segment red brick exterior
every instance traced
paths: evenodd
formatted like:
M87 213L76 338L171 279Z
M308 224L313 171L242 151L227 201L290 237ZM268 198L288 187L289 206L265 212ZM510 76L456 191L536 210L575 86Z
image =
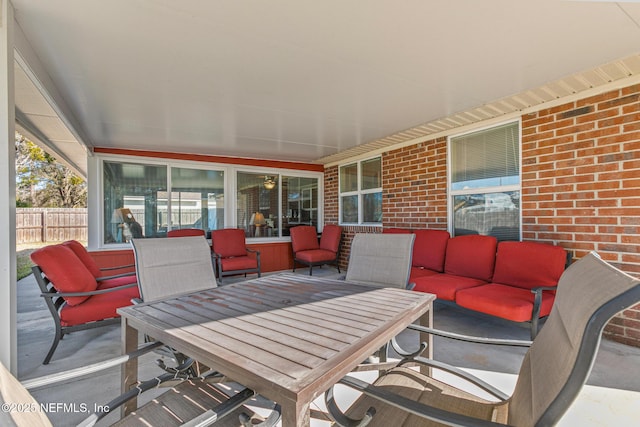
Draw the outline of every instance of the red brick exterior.
M630 274L640 275L640 85L635 85L522 116L522 191L521 198L523 239L557 244L572 252L574 258L580 258L593 249L605 259ZM447 138L441 138L382 153L383 227L426 228L447 229ZM640 305L625 311L611 321L605 330L606 336L624 343L640 346ZM338 167L325 169L325 223L338 223ZM355 232L380 232L380 227L345 227L340 268L347 268L349 244Z

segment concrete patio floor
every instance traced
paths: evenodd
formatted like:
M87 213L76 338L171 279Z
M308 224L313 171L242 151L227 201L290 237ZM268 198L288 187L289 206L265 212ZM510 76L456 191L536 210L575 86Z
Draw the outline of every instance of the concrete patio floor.
M109 359L120 355L120 329L118 325L78 332L67 336L61 342L49 366L41 364L53 338L53 324L34 279L31 275L18 282L18 377L22 381ZM630 347L604 339L601 344L597 359L587 384L559 425L564 426L625 426L640 425L640 352L640 348ZM94 404L103 404L119 394L120 370L117 366L91 377L33 390L32 394L41 403L52 403L51 409L60 409L47 414L55 426L73 426L85 418L84 407L93 408ZM472 371L508 393L513 389L520 364L526 349L477 345L436 338L434 348L435 358ZM529 327L472 312L450 305L437 303L433 310L435 327L464 334L519 339L529 339ZM140 358L140 378L150 378L161 372L154 362L158 355L151 353ZM345 407L355 398L354 394L339 385L337 389L338 402ZM400 343L408 347L417 345L417 334L406 332L399 337ZM337 270L326 267L314 270L314 276L337 276ZM99 425L106 425L117 420L117 414L111 414ZM165 390L145 392L144 402ZM312 420L312 426L326 426L328 422ZM365 379L372 378L373 373L358 373ZM316 402L317 408L324 409L321 397ZM308 274L308 269L297 269L295 273ZM243 278L234 278L225 282L245 280Z

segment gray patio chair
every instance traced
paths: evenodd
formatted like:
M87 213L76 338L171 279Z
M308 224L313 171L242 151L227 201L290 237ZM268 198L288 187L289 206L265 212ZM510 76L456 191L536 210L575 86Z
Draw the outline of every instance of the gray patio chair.
M492 344L530 346L522 365L514 392L509 396L485 382L458 368L418 356L404 358L398 365L376 380L373 385L348 376L339 382L360 391L364 394L348 410L346 415L336 408L332 389L325 395L330 412L340 425L358 425L355 420L362 420L370 426L421 426L446 425L484 426L503 425L534 426L548 426L556 424L574 400L587 379L593 364L604 326L615 314L640 301L640 281L620 271L599 258L596 253L591 253L576 262L565 271L559 282L555 304L545 326L533 342L523 341L484 339L453 334L413 325L411 329L455 339ZM463 378L491 394L497 401L485 400L426 374L407 368L410 363L417 363L431 368L438 368Z
M415 234L387 234L357 233L351 243L350 258L345 280L349 282L360 283L376 286L388 287L411 288L408 283L411 266L413 245L415 238Z

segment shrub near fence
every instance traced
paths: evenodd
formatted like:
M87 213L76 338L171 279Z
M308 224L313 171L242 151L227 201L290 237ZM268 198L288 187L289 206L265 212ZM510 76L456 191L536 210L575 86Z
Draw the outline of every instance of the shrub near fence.
M68 240L72 240L86 241L88 236L87 217L87 208L16 208L16 243L19 244L41 242L59 242Z

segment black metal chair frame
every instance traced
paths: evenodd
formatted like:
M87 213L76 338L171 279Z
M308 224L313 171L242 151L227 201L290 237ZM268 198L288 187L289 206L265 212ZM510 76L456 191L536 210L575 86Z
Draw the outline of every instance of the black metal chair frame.
M40 295L44 298L46 305L50 312L54 322L55 329L53 342L43 362L44 366L49 363L60 341L65 335L70 333L120 323L120 317L107 318L100 320L72 326L62 326L59 314L59 310L65 303L64 297L86 296L90 296L108 293L132 287L137 287L137 283L130 284L108 289L85 292L62 293L57 290L54 283L52 283L40 268L39 266L33 266L32 271L41 291Z
M256 254L257 268L251 269L235 270L227 271L223 271L222 266L222 257L218 254L214 252L213 255L216 275L218 283L222 285L222 277L242 274L246 277L247 273L257 273L259 278L261 275L261 266L260 251L246 247L247 252Z

